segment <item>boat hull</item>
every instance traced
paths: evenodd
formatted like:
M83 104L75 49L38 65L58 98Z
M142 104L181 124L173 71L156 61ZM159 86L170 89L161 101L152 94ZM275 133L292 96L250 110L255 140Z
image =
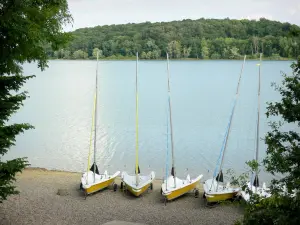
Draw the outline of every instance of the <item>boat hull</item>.
M172 200L179 197L192 190L196 189L197 185L198 182L193 182L195 183L192 183L188 185L178 189L166 194L164 192L163 194L166 198L168 200Z
M115 182L116 177L112 177L112 178L102 182L97 183L92 185L88 188L84 188L85 193L88 195L96 192L106 188L110 185Z
M218 202L228 200L233 198L240 192L240 188L236 187L238 188L231 187L229 183L225 184L227 185L225 186L222 184L218 184L218 183L214 177L213 179L209 179L205 181L203 185L205 198L206 198L207 202Z
M215 194L217 193L211 194L206 194L205 192L205 195L207 202L216 202L225 201L233 198L239 193L237 192L234 192L230 193L225 193Z
M130 175L125 172L123 172L121 176L122 178L122 182L124 185L125 190L129 191L132 194L137 197L139 196L145 192L151 187L152 183L155 178L155 174L153 171L148 175L138 175L138 177L135 175ZM138 185L136 185L136 179L138 179L139 180Z
M148 184L138 189L136 189L125 183L126 189L127 190L132 194L137 197L138 197L142 194L149 189L151 183Z

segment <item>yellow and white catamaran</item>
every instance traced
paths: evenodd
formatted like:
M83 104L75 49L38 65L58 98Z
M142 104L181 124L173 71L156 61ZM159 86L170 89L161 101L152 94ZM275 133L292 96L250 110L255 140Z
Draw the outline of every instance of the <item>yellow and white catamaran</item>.
M131 192L134 196L138 197L139 196L150 188L152 191L153 187L153 183L152 183L155 178L155 172L151 170L150 174L146 175L140 175L139 161L139 157L138 153L139 149L138 130L139 126L138 125L138 53L136 53L136 152L135 171L135 175L131 175L124 171L121 175L122 180L121 183L121 189Z
M268 191L271 191L267 188L265 183L263 183L262 187L259 186L258 169L258 167L254 174L253 172L251 179L247 184L248 188L254 193L259 195L262 198L266 198L271 196L270 192ZM257 116L257 120L256 139L256 144L255 159L257 163L258 161L259 147L259 140L260 116L260 96L261 76L261 62L262 52L260 55L260 63L256 65L259 66L258 87L258 99ZM250 199L250 194L245 191L241 191L242 196L245 201L249 201Z
M80 187L84 192L86 197L89 194L96 192L105 188L112 184L113 184L114 191L116 191L118 185L114 183L115 178L120 174L120 171L118 171L112 175L109 174L107 170L105 170L103 174L100 174L96 162L96 155L97 143L96 139L97 135L97 107L98 85L98 57L99 51L97 54L96 82L96 84L94 98L94 106L92 118L92 125L90 139L90 145L88 159L87 171L82 175L81 180ZM92 144L93 134L94 132L94 160L93 164L90 169L90 163Z
M239 192L241 188L236 188L231 186L229 182L225 184L224 182L222 169L223 165L226 148L231 126L237 100L238 99L240 82L244 67L245 61L246 61L246 57L245 55L241 70L239 78L236 92L232 109L228 125L227 126L226 131L219 158L212 178L205 181L203 186L204 190L204 192L203 197L206 198L208 204L212 203L216 203L222 201L234 198Z
M168 52L167 54L167 62L168 84L168 98L169 118L167 126L167 131L168 131L168 124L170 124L171 147L172 151L172 163L171 174L172 175L168 176L168 163L166 163L166 177L163 182L161 189L161 193L165 198L165 200L172 200L184 194L193 190L195 191L195 196L198 197L199 193L197 186L199 183L203 175L200 175L194 179L191 179L189 174L188 174L186 179L179 179L176 175L175 165L174 152L173 134L172 119L171 101L170 96L170 82L169 65L169 61ZM169 137L168 132L167 133L167 157L166 161L168 162L168 150L169 144L168 146Z

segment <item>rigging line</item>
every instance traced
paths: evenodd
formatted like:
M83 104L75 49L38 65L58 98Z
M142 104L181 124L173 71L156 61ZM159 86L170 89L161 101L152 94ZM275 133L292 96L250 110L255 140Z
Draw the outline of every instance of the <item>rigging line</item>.
M258 164L259 148L259 136L260 118L260 95L261 77L261 65L262 53L260 53L260 63L258 64L259 68L258 79L258 94L257 98L258 103L257 108L257 121L256 138L256 145L255 160ZM255 177L253 177L253 171L252 174L252 180L250 181L251 185L251 189L252 187L252 183L255 182L256 176L258 179L258 167L255 172ZM255 184L255 188L256 190L256 186Z
M259 70L258 87L258 100L257 117L257 130L256 147L256 161L258 161L259 144L259 133L260 117L259 119L260 113L260 94L261 78L261 61L262 53L260 53L260 59Z
M167 145L166 143L167 148L166 155L166 172L165 170L166 176L165 175L166 179L165 177L166 180L166 190L168 190L167 179L168 181L168 159L169 155L168 157L169 147L169 122L168 124L169 120L168 115L167 117L167 122L166 120L167 124L166 122L167 128L167 136L166 141ZM169 112L168 108L167 107L167 116Z
M90 160L92 145L92 137L94 126L95 110L96 104L95 106L96 102L96 93L95 91L94 96L93 108L92 119L92 123L90 135L90 143L89 148L88 159L87 174L88 174L90 167ZM86 183L88 184L88 177L87 175Z
M174 146L173 135L172 118L171 102L170 91L170 80L169 63L169 56L167 52L167 65L168 81L168 97L169 101L170 123L171 140L172 157L172 168L174 180L174 187L176 187L176 174L175 165Z
M232 106L231 115L230 113L230 118L227 125L225 134L223 140L221 149L218 160L217 161L217 165L214 171L213 177L216 177L217 175L218 169L220 165L222 157L222 153L225 147L226 139L227 138L230 125L232 114L234 109L235 101L235 99Z
M93 170L94 174L93 174L94 176L94 184L95 182L96 166L96 150L97 134L97 105L98 97L97 99L98 95L98 66L99 50L97 53L97 58L96 75L96 86L95 103L95 114L94 131L94 172Z
M138 143L138 51L136 54L136 161L135 166L136 178L136 185L138 185L139 181L138 176L139 176L138 174L139 170L138 172L139 167L138 162L138 146L139 148Z
M224 140L222 145L220 153L221 159L221 165L220 163L218 174L221 172L223 165L225 153L227 147L227 143L229 135L231 128L232 119L233 117L236 105L236 102L238 97L240 84L241 78L244 69L245 59L246 61L246 56L245 54L240 74L237 86L236 93L234 99L234 101L230 117L229 122L227 126L227 127ZM217 185L216 190L218 189L218 185L219 183L217 180ZM216 176L212 177L215 178ZM215 166L218 167L218 166L219 165ZM212 183L213 185L213 182Z

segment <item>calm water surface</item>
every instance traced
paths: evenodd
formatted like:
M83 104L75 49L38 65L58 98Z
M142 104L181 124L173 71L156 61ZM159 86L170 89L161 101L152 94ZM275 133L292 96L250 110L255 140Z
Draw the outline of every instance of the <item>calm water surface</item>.
M8 158L27 156L32 166L82 172L86 169L90 136L96 61L50 61L48 70L41 73L34 63L24 65L25 75L36 74L36 78L29 81L25 86L31 96L25 103L23 108L12 118L12 122L29 122L36 128L18 136L16 146L8 153ZM241 67L243 61L170 61L172 111L177 176L185 176L188 172L193 176L202 173L206 178L212 173L219 155L230 113ZM111 171L120 170L134 171L135 159L135 61L101 61L99 65L99 95L97 149L97 160L99 169L107 168ZM161 179L165 173L168 107L167 102L167 74L165 61L140 61L139 66L139 133L140 165L142 173L153 169ZM224 169L232 168L238 173L246 171L245 161L253 159L255 150L258 72L257 61L247 61L241 81L240 92L233 121L224 163ZM263 137L268 130L268 122L265 115L266 102L280 99L279 95L271 86L271 82L278 82L282 81L280 71L291 73L290 62L264 61L262 65L261 96L261 118L260 136ZM260 145L260 158L264 157L266 148L262 139ZM268 179L268 175L262 172L263 179Z

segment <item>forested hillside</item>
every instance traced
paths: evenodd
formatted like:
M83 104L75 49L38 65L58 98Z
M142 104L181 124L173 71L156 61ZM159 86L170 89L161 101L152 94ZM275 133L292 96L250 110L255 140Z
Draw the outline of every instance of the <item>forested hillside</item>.
M48 51L49 56L55 58L78 59L95 58L98 48L102 58L129 58L134 56L138 51L141 59L158 59L166 56L167 51L171 58L188 58L211 59L237 59L246 54L251 58L256 58L258 53L263 52L264 56L274 59L287 58L294 58L300 54L300 38L290 37L289 35L290 31L299 30L299 26L267 20L263 18L258 21L253 20L207 19L175 21L171 22L130 24L121 25L99 26L92 28L83 28L72 32L73 36L73 40L67 47L56 52Z

